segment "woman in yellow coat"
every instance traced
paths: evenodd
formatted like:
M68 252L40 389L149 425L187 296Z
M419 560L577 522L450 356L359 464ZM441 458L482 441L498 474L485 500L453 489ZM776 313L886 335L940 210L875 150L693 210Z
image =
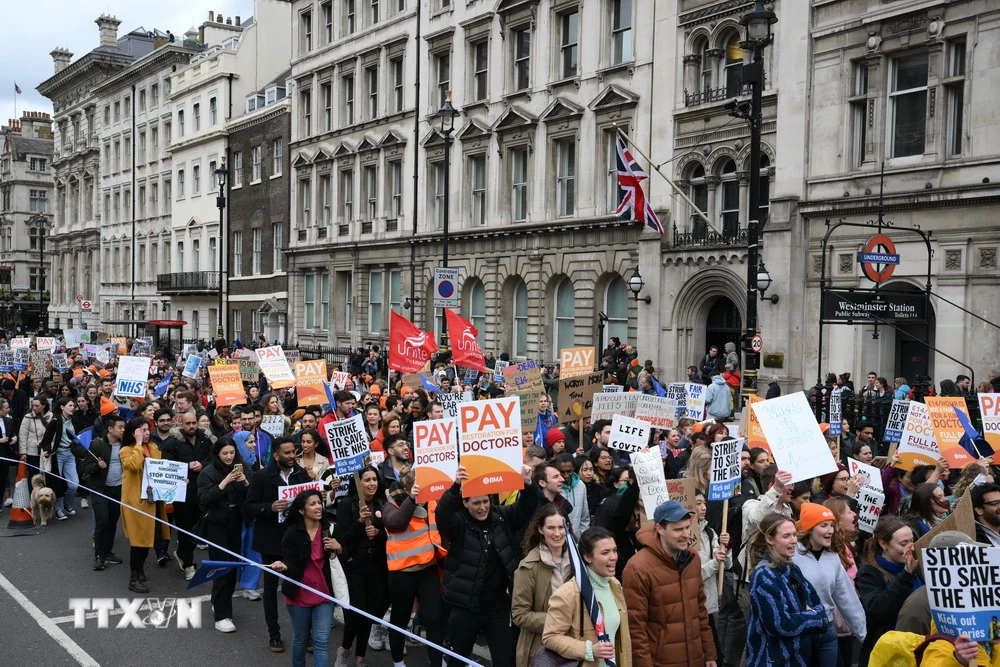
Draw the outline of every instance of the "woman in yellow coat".
M130 544L130 577L128 587L130 591L143 594L149 592L144 571L144 563L157 535L169 540L169 528L167 522L164 502L149 502L144 496L142 487L145 458L161 459L161 454L157 445L150 441L148 420L138 415L127 422L120 452L122 482L121 491L123 531ZM155 521L150 515L155 515L161 519L162 523Z

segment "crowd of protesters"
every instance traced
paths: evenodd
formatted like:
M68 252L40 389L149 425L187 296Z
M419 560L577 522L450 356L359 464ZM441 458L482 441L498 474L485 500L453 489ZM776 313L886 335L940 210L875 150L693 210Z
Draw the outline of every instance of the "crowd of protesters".
M666 479L693 479L696 500L691 508L672 500L647 509L628 456L609 447L610 421L559 423L555 407L558 367L546 367L536 430L523 434L524 489L507 497L461 495L464 467L438 502L419 503L412 453L414 422L441 417L440 393L472 391L473 399L502 397L504 384L441 359L420 387L404 386L401 375L386 371L375 349L346 361L351 378L333 393L331 405L299 406L293 389L271 389L262 375L246 385L246 404L218 407L207 374L181 378L178 357L153 354L147 396L137 400L114 395L115 360L99 366L70 351L69 369L42 377L28 369L0 381L0 454L42 469L57 496L56 520L77 520L82 509L93 511L95 572L123 563L114 546L128 547L127 589L140 595L156 591L159 570L176 565L186 580L195 576L199 549L213 560L232 560L225 548L264 566L240 568L211 583L215 630L235 632L233 596L262 601L269 651L284 652L277 571L304 585L281 581L280 591L292 630L292 664L303 665L310 650L314 665L365 666L367 650L388 650L395 666L406 665L404 635L349 610L338 622L335 605L313 591L348 596L352 606L467 657L482 637L496 667L526 667L561 660L596 666L639 667L773 665L836 667L878 665L879 640L899 630L929 637L920 654L925 665L993 664L993 645L935 636L914 542L941 522L968 487L976 520L976 537L941 531L931 545L1000 544L1000 493L989 458L950 471L945 461L903 472L879 445L871 424L845 424L845 438L829 438L838 470L818 479L795 481L770 460L768 450L743 448L740 492L726 504L706 500L712 447L732 435L726 423L738 415L739 356L729 343L688 368L686 381L706 383L707 420L680 419L675 429L652 429L647 451L660 452ZM324 424L362 414L374 460L351 481L336 478ZM600 359L606 382L648 394L663 388L650 359L640 365L636 350L613 338ZM883 468L887 504L871 536L858 532L858 477L847 474L847 455ZM184 503L152 502L141 489L143 464L149 458L181 461L189 470L189 494ZM864 390L877 398L910 392L873 374ZM293 501L280 500L280 487L321 480L324 490L302 492ZM330 627L344 622L341 646L329 646ZM429 645L425 653L432 666L442 665L442 653ZM265 415L282 415L277 428L262 429ZM777 378L770 378L767 397L780 395ZM0 490L11 484L5 467Z

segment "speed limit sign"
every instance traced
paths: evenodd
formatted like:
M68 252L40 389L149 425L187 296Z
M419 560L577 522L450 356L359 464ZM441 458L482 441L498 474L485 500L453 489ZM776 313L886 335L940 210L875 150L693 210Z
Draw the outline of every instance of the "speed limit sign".
M755 334L752 338L750 344L752 351L756 353L760 353L763 348L763 340L760 334Z

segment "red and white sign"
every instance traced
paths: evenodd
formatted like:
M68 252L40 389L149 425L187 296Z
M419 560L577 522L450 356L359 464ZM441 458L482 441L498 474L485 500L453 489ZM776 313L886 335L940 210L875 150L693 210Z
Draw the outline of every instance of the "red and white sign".
M79 302L83 302L84 300L84 299L83 295L78 295L77 294L76 299Z
M753 336L750 343L752 351L756 353L760 353L763 348L763 341L762 336L758 333Z
M510 397L463 403L459 403L460 460L469 475L462 488L462 497L521 490L525 484L520 469L522 461L520 408L519 395Z
M452 418L418 421L413 423L415 468L416 472L416 483L420 488L417 498L418 503L438 500L453 483L458 466L458 453L456 433L457 420Z
M482 350L476 338L479 332L476 327L449 308L445 308L446 322L451 343L453 356L455 364L476 370L484 373L488 372Z
M391 315L390 324L389 365L391 369L406 373L417 373L430 361L430 356L438 350L433 334L421 330L411 322L394 311L390 311Z
M81 306L83 310L91 310L93 304L89 301L85 300L81 302Z

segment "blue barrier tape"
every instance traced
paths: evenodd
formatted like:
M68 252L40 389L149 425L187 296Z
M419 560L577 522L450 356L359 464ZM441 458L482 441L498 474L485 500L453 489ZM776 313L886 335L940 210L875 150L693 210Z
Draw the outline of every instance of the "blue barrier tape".
M292 579L283 574L214 543L208 541L197 535L148 513L109 497L104 494L82 484L77 483L78 488L85 489L91 493L127 508L131 511L141 514L189 536L196 539L200 543L208 544L248 564L259 568L282 579L311 592L325 599L366 618L437 650L443 654L460 660L471 667L483 667L478 663L474 662L426 639L397 626L341 601L327 594ZM54 473L42 470L25 462L26 467L34 469L69 483L69 480ZM18 459L13 459L0 456L0 460L18 464L23 463Z

